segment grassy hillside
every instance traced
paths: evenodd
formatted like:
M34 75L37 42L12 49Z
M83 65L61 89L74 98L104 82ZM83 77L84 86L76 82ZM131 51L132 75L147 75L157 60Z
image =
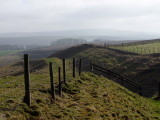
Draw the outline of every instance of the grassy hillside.
M112 70L127 76L133 78L141 73L141 77L146 77L145 81L147 81L153 77L149 82L149 84L156 84L154 83L160 79L154 79L154 75L158 71L157 64L159 64L159 58L155 58L153 57L136 55L132 56L128 55L122 55L113 51L109 50L105 48L101 48L94 46L85 45L77 47L73 47L55 54L50 58L46 58L42 60L38 60L30 61L31 75L30 74L31 92L31 97L32 103L30 107L23 103L22 103L24 95L24 80L22 72L23 72L23 62L19 62L0 69L3 73L6 73L6 75L0 78L0 85L1 83L0 92L0 119L4 119L13 120L17 119L22 120L22 119L41 120L47 119L64 120L68 120L72 119L79 120L87 119L91 120L95 119L102 120L100 119L111 120L115 119L122 120L160 120L160 102L150 99L144 98L130 91L116 83L106 78L98 76L92 73L83 72L83 74L77 78L73 79L71 69L72 69L71 60L72 57L80 57L84 59L91 60L97 64L104 66ZM62 62L60 58L64 58L64 57L68 58L66 62L67 82L69 84L63 85L63 94L62 98L58 96L58 67L62 67ZM56 101L51 105L50 86L50 82L48 66L48 62L53 62L54 79L56 86ZM8 74L8 70L12 69L16 73L12 74ZM148 84L145 82L141 81L138 79L141 83ZM149 74L151 77L147 78L147 75ZM142 73L148 70L148 73ZM3 72L4 68L7 71Z
M160 103L141 97L131 92L117 84L103 77L97 76L91 73L83 73L82 76L78 77L75 79L70 79L67 85L63 86L63 97L61 98L56 95L56 100L54 104L50 104L49 78L48 74L31 74L32 86L32 93L31 91L32 99L32 103L31 107L27 107L25 104L21 103L24 94L23 87L23 77L9 77L5 79L1 79L1 85L5 85L6 89L8 93L8 102L0 106L1 114L0 119L7 119L11 120L16 119L28 119L37 120L52 119L69 120L74 119L78 120L87 119L91 120L96 119L102 120L101 119L111 120L113 119L126 120L142 120L146 119L156 120L160 119L160 116L157 114L160 114ZM16 81L15 84L7 84L7 81ZM9 99L9 96L16 96ZM1 89L1 95L3 95L2 88ZM17 102L20 103L16 106ZM14 109L9 109L13 107Z
M133 43L124 44L120 45L111 47L112 48L128 52L131 52L139 54L149 54L160 53L160 41L158 40L156 41L146 41L142 42L144 41Z
M74 57L90 60L100 66L104 67L135 81L143 86L151 86L147 88L149 90L143 90L145 96L148 97L156 96L158 93L158 82L160 82L159 70L160 62L160 57L148 56L140 55L136 55L124 54L111 50L111 49L99 47L91 45L81 45L83 46L75 47L77 48L73 47L68 49L64 51L62 51L56 54L53 54L52 56L61 58L65 57L70 58ZM74 51L73 53L70 51Z

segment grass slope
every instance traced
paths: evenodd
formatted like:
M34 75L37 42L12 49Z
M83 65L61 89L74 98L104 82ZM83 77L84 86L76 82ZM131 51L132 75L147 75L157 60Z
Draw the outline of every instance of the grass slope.
M40 83L36 86L33 87L38 89L36 90L32 90L32 106L28 107L24 104L20 104L15 111L9 111L1 108L1 112L0 117L2 119L7 119L11 120L16 119L22 120L21 119L44 120L44 119L65 120L70 120L72 119L77 120L81 120L86 119L91 120L95 119L99 120L103 119L108 120L118 119L119 120L156 120L160 119L160 106L159 102L151 101L131 92L117 84L103 77L97 76L91 73L84 73L75 79L70 79L67 85L63 86L63 98L56 96L56 100L54 104L50 104L49 85L49 79L46 75L48 74L33 74L31 77L33 82L36 81ZM16 98L8 101L7 106L12 105L16 102ZM14 79L13 77L9 79Z
M110 50L106 48L102 48L94 46L90 45L92 46L86 47L85 50L83 45L75 49L75 47L73 47L64 51L62 51L59 53L52 55L53 56L62 58L64 54L66 58L78 57L76 58L88 59L88 61L92 60L91 61L99 65L107 68L124 76L133 80L137 82L143 86L155 86L155 89L152 88L146 91L147 90L142 91L144 92L144 96L149 97L155 96L159 93L157 91L158 86L158 82L160 82L159 69L158 69L160 65L160 57L147 56L141 55L137 55L121 54L117 52ZM71 51L74 51L74 54L71 53Z
M120 50L134 53L143 54L149 54L160 53L160 41L152 41L144 42L144 44L141 40L141 42L126 44L128 45L123 44L125 45L120 45L112 47L110 48L112 48Z

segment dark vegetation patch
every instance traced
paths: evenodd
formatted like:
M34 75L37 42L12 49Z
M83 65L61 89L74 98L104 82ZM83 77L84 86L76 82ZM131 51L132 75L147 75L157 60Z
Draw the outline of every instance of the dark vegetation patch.
M93 47L94 46L90 45L85 44L81 46L72 47L65 50L61 51L49 56L49 58L52 57L65 58L69 58L74 56L81 52L85 51L85 50Z

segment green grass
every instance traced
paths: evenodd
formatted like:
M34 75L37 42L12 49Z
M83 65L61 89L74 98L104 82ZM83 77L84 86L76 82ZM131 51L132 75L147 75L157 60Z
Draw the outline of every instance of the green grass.
M0 78L0 85L1 83L0 91L1 95L0 100L0 108L0 119L5 119L12 120L17 119L21 120L23 119L42 120L49 119L72 120L70 119L81 120L86 119L91 120L95 119L100 120L111 120L115 119L120 120L160 120L160 102L151 99L147 99L142 97L111 81L103 77L98 76L91 73L84 73L80 76L74 79L71 77L72 73L71 68L72 68L71 59L66 59L67 77L67 83L69 84L63 86L63 96L62 98L58 96L56 91L56 101L51 105L50 86L49 70L48 65L42 69L42 68L37 72L32 73L30 77L31 89L31 96L32 104L29 108L26 104L22 103L24 95L24 80L23 76L18 76L14 77L9 76L4 78ZM136 70L135 66L132 62L134 61L139 67L145 67L141 64L139 65L139 62L142 63L137 56L134 58L130 56L123 56L113 52L105 49L95 48L90 48L80 52L76 53L76 57L85 57L96 62L97 64L101 64L105 63L106 67L114 68L115 67L126 64L127 68L125 68L127 72L133 67L130 72ZM49 62L53 62L54 80L57 87L58 84L58 67L62 67L62 60L58 58L46 58L47 63ZM139 58L144 60L142 61L146 61L150 58ZM155 60L152 61L155 63Z
M5 51L0 51L0 57L6 55L12 54L15 53L20 52L20 50L3 50Z
M1 112L0 119L7 119L11 120L16 119L31 119L35 120L40 119L40 120L45 119L52 119L69 120L73 119L80 120L87 119L91 120L95 119L100 120L102 119L109 120L115 119L122 120L126 119L131 120L142 120L146 119L156 120L160 119L159 113L160 111L159 107L157 106L158 102L148 99L142 97L129 91L123 87L103 77L97 76L91 73L83 73L82 76L78 77L75 79L70 79L67 85L63 86L63 96L64 97L60 98L57 93L55 103L53 104L50 103L50 98L49 91L50 87L49 74L31 74L31 81L32 87L31 89L32 103L31 107L26 107L28 106L21 102L25 92L20 93L20 91L24 89L23 82L23 76L17 77L10 77L3 79L1 79L1 83L8 93L9 94L4 94L9 102L0 106ZM7 110L1 108L12 108L17 105L15 104L19 104L16 110L12 111ZM7 90L11 88L13 89L11 91ZM9 82L14 84L6 84ZM2 88L0 88L0 91L2 91ZM3 92L0 93L3 95ZM15 96L18 95L18 97Z
M113 48L118 49L124 51L136 53L141 54L147 54L160 53L160 42L155 42L153 43L149 43L141 44L143 43L133 45L133 44L126 45L122 46L110 47Z

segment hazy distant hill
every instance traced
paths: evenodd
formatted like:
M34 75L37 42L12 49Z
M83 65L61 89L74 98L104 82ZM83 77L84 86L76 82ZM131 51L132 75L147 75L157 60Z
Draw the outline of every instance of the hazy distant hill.
M116 38L128 40L129 38L131 40L135 39L139 40L140 39L148 39L159 38L160 36L160 35L156 34L148 33L138 32L124 31L120 30L106 29L78 29L74 30L67 30L59 31L43 32L36 32L20 33L21 32L17 33L0 33L0 37L23 37L44 36L106 36L113 37L113 38L111 39L115 39L114 37L116 37Z
M65 39L60 39L52 42L51 45L77 45L83 43L85 43L87 41L83 39L78 38L80 39L70 38L63 38Z
M5 45L3 44L12 45L24 45L24 46L28 45L49 46L51 43L52 42L57 40L69 38L76 39L84 39L88 41L91 41L95 39L109 40L111 41L116 40L114 41L125 40L143 40L156 39L160 37L160 35L154 34L145 33L135 32L123 31L108 29L82 29L78 30L70 30L62 31L44 32L39 32L21 33L0 33L0 45Z

